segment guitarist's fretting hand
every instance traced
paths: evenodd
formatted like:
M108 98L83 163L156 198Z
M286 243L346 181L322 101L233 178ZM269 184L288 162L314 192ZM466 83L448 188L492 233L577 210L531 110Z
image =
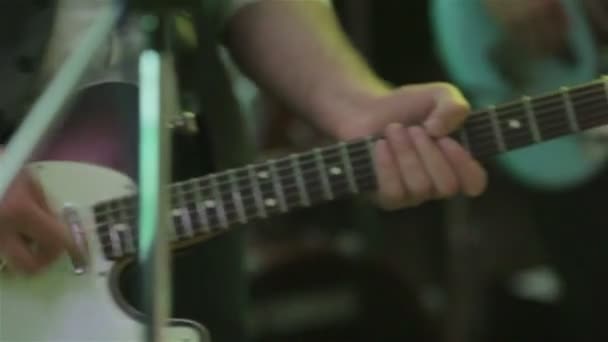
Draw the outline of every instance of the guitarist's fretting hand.
M68 236L66 230L52 212L47 203L42 188L26 173L21 173L7 192L6 198L0 204L0 256L7 264L9 270L27 274L32 274L40 271L53 262L60 254L66 250L75 257L78 253Z
M428 200L443 199L462 193L471 196L480 195L486 187L487 177L484 169L463 147L447 135L458 128L466 118L470 111L468 103L457 89L449 84L439 83L406 86L396 89L388 89L384 92L345 114L350 118L349 124L342 125L346 128L340 134L343 139L363 136L384 130L384 139L379 140L375 147L375 158L379 191L377 196L382 208L393 209L418 205Z

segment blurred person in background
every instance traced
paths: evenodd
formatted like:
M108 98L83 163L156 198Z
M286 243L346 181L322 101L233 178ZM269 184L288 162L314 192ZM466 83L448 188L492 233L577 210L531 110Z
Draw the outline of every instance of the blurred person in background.
M601 313L608 303L608 272L604 266L608 259L608 233L602 195L608 190L608 178L606 166L608 147L602 127L593 133L564 138L509 153L497 159L491 168L492 187L486 195L472 203L470 223L481 236L482 250L490 261L483 264L487 288L498 282L521 297L557 306L557 315L549 326L528 327L552 339L595 341L608 339L606 315ZM604 53L606 45L608 2L599 0L433 0L432 5L433 24L439 56L451 80L461 87L475 109L519 98L524 95L535 95L590 81L598 77L608 66ZM505 330L503 336L508 336L517 328L505 323L497 323ZM517 338L526 338L525 330Z

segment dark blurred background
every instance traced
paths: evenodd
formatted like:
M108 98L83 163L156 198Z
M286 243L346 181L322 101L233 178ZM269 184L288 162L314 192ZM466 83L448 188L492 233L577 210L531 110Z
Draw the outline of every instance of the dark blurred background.
M600 174L565 190L551 191L530 187L518 182L490 159L487 164L490 175L490 192L476 200L457 199L389 213L378 210L365 198L343 200L265 222L248 234L248 267L251 284L250 329L255 341L506 341L594 341L606 339L603 317L605 241L601 196L605 183ZM431 2L422 0L335 0L334 6L351 39L381 76L395 85L441 81L455 82L469 98L476 98L475 88L462 83L446 70L444 51L439 51L433 24ZM262 158L303 150L326 143L326 138L261 93L262 105L256 109L264 118L258 133ZM453 42L452 47L462 56L475 42L484 43L472 30L465 43ZM505 44L496 52L504 60L522 49ZM523 2L502 1L507 5L498 11L514 6L524 11ZM556 32L560 29L549 22L543 29ZM546 88L557 88L563 85L557 81ZM567 211L579 214L559 216ZM507 61L518 61L519 55Z

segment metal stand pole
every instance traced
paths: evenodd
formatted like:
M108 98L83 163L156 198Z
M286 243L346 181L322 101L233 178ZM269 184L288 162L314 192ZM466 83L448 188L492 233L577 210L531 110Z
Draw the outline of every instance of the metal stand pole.
M139 237L139 260L143 269L143 283L145 326L144 336L146 341L165 342L164 329L171 313L171 270L169 250L168 228L171 224L169 217L170 205L169 185L170 181L171 140L169 126L170 118L178 109L176 77L170 43L171 25L171 16L167 14L142 15L141 24L148 37L148 47L142 54L140 60L140 133L139 152L140 156L139 173L140 198L139 203L140 232Z

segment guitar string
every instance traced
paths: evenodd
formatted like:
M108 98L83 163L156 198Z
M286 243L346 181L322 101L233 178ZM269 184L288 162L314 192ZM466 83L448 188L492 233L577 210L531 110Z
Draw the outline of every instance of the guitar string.
M217 178L224 177L229 179L225 181L217 182L219 187L225 186L234 182L238 182L251 180L249 175L243 176L239 175L234 179L229 177L229 172L237 172L242 169L234 169L227 171L223 171L212 176ZM318 168L316 156L310 153L300 154L297 158L312 158L312 160L301 161L300 166L303 173L310 171L309 166L312 165L316 169ZM338 158L343 152L339 146L331 145L333 146L326 147L324 152L321 152L324 163L331 158L336 157L334 154L338 154ZM544 136L553 136L553 134L558 133L557 135L571 133L573 132L563 132L563 126L555 129L546 122L541 125L545 128L542 132ZM516 144L519 138L518 134L524 135L529 138L530 134L524 129L513 132L509 131L504 137L511 139L515 139L510 144ZM170 185L170 189L185 185L191 185L191 183L200 182L210 175L205 177L197 178L183 182L180 182ZM257 172L265 171L268 172L269 162L253 165ZM368 147L360 142L349 146L351 148L346 152L355 153L358 151L351 149L361 147L361 145ZM293 170L291 165L286 167L276 168L276 172L280 173ZM493 132L489 132L488 139L493 142L497 142ZM276 163L289 162L289 157L275 160ZM553 120L556 127L558 123L563 123L563 120ZM580 108L579 111L587 110L590 108ZM212 188L214 185L209 185L205 188ZM263 167L265 170L258 170ZM607 105L600 104L602 107ZM485 141L482 145L487 144ZM131 196L124 198L130 198Z
M213 216L216 220L219 215L218 209L222 207L228 219L233 216L237 212L234 210L226 210L229 208L236 208L233 206L229 207L224 205L223 208L219 203L216 208L205 208L205 213L209 216ZM258 189L250 185L246 187L242 187L241 190L244 194L242 195L242 199L252 203L254 192L252 192ZM132 212L134 208L133 206L126 207L124 205L113 211L113 214L127 210L130 211L126 214L128 215L127 219L132 220L136 218ZM96 224L99 226L105 225L109 223L113 223L117 224L121 222L120 220L124 220L126 218L122 217L120 219L116 218L112 218L109 213L104 213L104 216L107 216L108 222ZM357 183L359 186L366 185L361 182L362 179L367 180L369 177L374 175L373 173L369 173L365 172L366 176L362 177L357 177ZM316 186L320 184L314 182L313 187L307 187L308 193L312 193L319 192ZM299 193L290 191L285 191L285 196L290 198L295 195L299 195ZM369 162L368 158L363 159L359 158L357 160L353 160L353 165L355 165L362 161L365 162ZM184 200L181 204L189 205L193 205L201 202L195 202L185 203L189 201ZM290 204L291 209L296 206L303 206L301 202L296 204ZM255 207L256 211L256 215L260 213L258 206L256 205L250 207ZM104 234L100 234L102 237L107 236L110 232L105 230ZM266 211L269 212L277 208L269 208L265 206ZM222 201L227 197L225 193L221 193ZM334 182L334 191L337 195L338 189ZM260 192L264 195L265 193L261 187ZM290 190L294 187L284 187ZM321 202L328 199L324 198L319 201ZM268 188L272 188L270 184L267 184ZM216 213L214 214L209 213L209 211ZM244 190L248 190L246 194ZM219 202L219 198L215 199ZM200 216L198 221L201 221ZM340 194L341 196L346 194ZM129 202L132 204L134 202Z
M581 126L588 127L581 130L587 131L592 128L596 128L608 124L608 116L602 115L587 119L581 122ZM474 154L477 159L483 159L489 156L495 155L500 152L496 146L496 144L489 144L475 149ZM509 150L519 149L517 148L525 147L534 143L534 139L530 137L530 135L523 136L525 137L516 138L512 141L508 141L510 146L514 146ZM563 130L556 130L544 132L546 137L541 142L549 141L556 138L570 135L572 131L565 132ZM491 148L490 153L483 153Z
M341 152L337 149L336 148L335 146L331 146L331 148L335 149L330 151L333 153L337 153ZM328 158L330 157L326 155L323 157Z
M224 205L223 207L226 218L229 223L230 224L234 223L239 222L239 216L233 214L237 214L236 210L226 210L231 208L230 207ZM357 178L361 178L365 177L365 179L369 179L369 177L372 177L372 182L376 182L373 180L374 176L374 172L365 176L360 176ZM347 189L346 193L341 193L344 191L340 191L339 196L343 196L353 192L348 189ZM285 191L285 196L299 195L297 193L293 193ZM294 205L290 205L290 209L293 208L298 207L302 207L302 205L297 203ZM250 220L255 219L259 217L258 215L254 216L255 217L248 216L248 220ZM128 220L133 220L135 217L131 215L129 215ZM222 199L222 203L223 202L225 198L224 198L226 194L225 193L221 195ZM335 190L337 190L336 183L334 183L334 192L338 192ZM182 201L182 204L188 205L187 201ZM324 198L319 201L322 202L328 200ZM136 231L132 229L130 233L136 233ZM104 234L100 234L100 237L104 238ZM251 197L244 197L243 199L248 198L246 199L251 199ZM257 209L257 204L256 207L257 214L259 214L259 211ZM211 214L206 211L207 216L208 215L213 215ZM268 211L270 211L270 208L264 208ZM307 191L312 192L310 187ZM220 225L218 221L215 226ZM192 231L197 230L195 226ZM313 185L319 185L318 183L314 183ZM237 208L233 204L232 208ZM210 224L208 228L213 228ZM188 209L188 213L190 214L190 210ZM278 212L275 214L279 214L282 212ZM345 179L341 178L340 179L344 181L344 180ZM128 210L128 208L124 208L124 209ZM135 234L131 234L135 236L137 235ZM366 160L369 161L368 157ZM122 218L123 220L126 218ZM201 221L200 219L199 217L199 221ZM107 232L108 234L111 232ZM271 216L272 214L268 215ZM183 208L186 209L188 208ZM198 222L201 223L203 222ZM107 247L109 246L104 246Z
M240 223L238 216L231 216L227 215L226 219L227 227L223 227L220 222L209 223L207 226L202 225L199 219L199 225L192 225L193 238L195 238L219 232L223 230L228 230L232 229L234 225ZM185 230L185 226L177 227L173 226L173 229L169 230L171 234L171 242L179 241L182 238L186 238L187 236L179 233L177 229ZM108 234L104 234L102 235L98 235L102 240L101 244L104 249L109 248L114 248L111 240L108 241L109 243L103 241L107 241ZM138 231L130 228L129 233L131 237L131 242L138 237ZM248 223L265 218L261 216L257 215L255 216L250 216ZM267 214L266 218L275 217L284 213L282 212L271 212ZM294 210L298 208L303 208L302 204L291 206L290 210ZM350 194L347 192L340 194L340 197ZM131 216L129 220L133 220L136 218ZM363 181L359 184L365 184L368 182ZM123 252L123 256L129 253ZM137 246L130 246L135 249ZM122 238L120 242L125 242Z
M580 132L572 132L569 122L565 119L555 119L553 115L542 115L537 117L537 122L540 134L543 139L548 136L558 133L568 134L579 133L588 129L585 127L580 127ZM532 138L529 125L524 117L520 126L516 128L502 128L502 132L505 138L514 138L520 136L524 136ZM579 112L590 112L599 113L599 115L605 115L608 119L608 102L606 103L592 103L580 109ZM482 134L485 132L489 135L493 135L495 133L492 130L479 133ZM472 134L474 132L468 132Z
M236 179L230 177L228 172L243 172L242 168L237 168L220 172L214 175L206 176L172 184L169 188L174 188L199 181L203 181L207 178L213 177L217 178L224 177L230 178L225 181L218 182L218 186L225 186L232 183L250 179L249 175L242 176L237 174ZM299 160L302 172L309 171L309 166L317 167L317 157L314 151L296 155L297 158L310 158L310 160ZM338 145L333 145L319 149L324 162L333 157L339 157L343 152L342 148ZM564 126L554 129L553 124L556 126L564 123L563 119L544 120L542 126L546 129L542 132L545 136L557 133L563 133L560 131ZM265 171L269 173L270 161L265 162L253 165L257 172ZM509 138L516 137L512 134L525 134L528 138L530 134L524 129L520 129L516 131L507 131L505 135ZM348 153L355 153L359 151L352 150L362 146L367 147L360 141L346 147ZM608 108L608 102L605 104L600 104L596 106L579 108L579 112L587 111L591 108L594 109L601 106ZM291 155L274 160L275 163L283 163L290 162ZM281 173L287 171L291 171L293 167L292 168L291 164L286 167L275 168L277 173ZM495 142L496 138L491 130L487 130L489 140ZM543 117L541 113L538 122L540 122ZM579 126L584 126L584 124L579 123ZM573 132L564 132L567 133L575 133Z
M193 189L194 191L201 190L208 190L213 188L213 185L208 185L202 187ZM229 180L225 182L219 182L218 186L224 186L228 184L233 184L233 180ZM244 180L250 180L250 177L240 177L240 179L237 178L236 182ZM337 156L329 155L324 156L325 161ZM216 178L222 177L226 177L229 175L222 173L216 175ZM306 171L312 171L306 167L302 167L302 173L306 173ZM339 154L341 152L338 150L331 150L327 152ZM183 185L189 185L189 183L193 183L193 181L187 181L180 184ZM293 169L289 167L276 172L286 171L285 169L289 170ZM180 183L177 183L171 186L171 187L175 188ZM349 152L353 153L358 153L359 151L355 150ZM361 145L356 145L352 147L358 148L361 147ZM492 137L491 141L495 142L495 137ZM318 172L318 168L314 168L313 171ZM188 193L183 193L182 191L182 195L188 195ZM549 132L545 132L546 136ZM367 154L367 147L365 151ZM362 146L366 147L368 146L364 145ZM356 156L353 158L357 158ZM312 163L317 164L313 162Z
M240 181L249 180L246 184L239 186L239 190L243 193L240 197L244 200L254 200L257 193L264 195L268 192L275 192L272 179L268 179L262 181L258 179L258 186L254 186L250 179L245 178ZM191 197L197 197L196 193L209 193L216 189L214 186L208 185L203 186L199 183L194 186L180 192L177 196L182 198ZM368 163L371 161L366 148L364 151L359 150L353 152L357 154L362 151L365 155L361 154L356 156L351 157L351 164L355 170L361 162ZM295 189L299 189L297 183L291 182L296 175L290 175L290 181L286 183L278 179L276 181L281 183L281 188L286 196L292 196L291 190ZM118 213L122 209L130 210L135 208L135 201L122 202L115 210L105 211L103 214L107 216ZM316 173L316 177L320 177L320 170L315 168L310 168L301 171L304 177L309 173ZM202 201L194 201L179 200L186 205L194 205ZM318 192L318 189L307 185L306 190L310 193ZM226 197L227 193L220 190L222 197ZM356 181L356 172L353 172L354 181ZM341 177L346 183L348 178ZM136 197L132 196L127 199L133 199ZM272 191L265 191L265 189L272 189ZM316 182L312 185L318 185Z
M493 133L489 128L493 125L487 116L476 121L482 121L480 125L473 125L465 124L468 133L473 133L472 129L475 128L482 129L489 134L493 134ZM307 160L301 161L301 167L306 168L308 163L313 164L317 163L315 152L313 151L315 150L295 155L299 158L312 158L312 160ZM340 145L334 144L327 146L318 148L323 157L327 157L326 153L342 153ZM543 117L554 112L559 107L554 107L549 111L545 111L535 110L537 121L540 122ZM369 138L363 138L346 143L348 147L353 147ZM264 167L268 167L271 161L271 160L253 165L257 168ZM273 160L275 163L284 162L293 156L288 156ZM498 112L497 114L504 116L511 113L508 111ZM563 105L563 101L561 100L553 99L552 101ZM277 172L285 171L285 169L292 169L288 166L287 168L278 168ZM196 178L185 182L193 182L204 177ZM556 118L555 123L559 123L563 121ZM228 172L226 171L216 174L219 176ZM516 113L520 113L522 108L520 108ZM582 108L580 108L576 111L582 112ZM228 180L226 183L232 183L232 180ZM605 97L604 91L601 97ZM596 99L592 98L588 99L595 101ZM239 170L237 169L233 169L229 171ZM220 183L220 186L226 184ZM262 171L269 171L267 170L259 170ZM488 112L481 112L486 114ZM553 106L555 103L551 103ZM493 135L492 138L496 138ZM175 185L179 185L176 182Z
M565 104L567 103L561 98L546 99L547 103L539 104L535 100L531 103L535 106L532 110L537 121L540 117L549 115L560 109L566 113ZM583 98L571 102L577 107L586 105L592 102L595 103L602 103L597 100L604 100L605 104L608 104L608 97L605 90L593 90L584 94ZM475 124L470 125L468 120L464 123L467 130L474 129L480 129L484 130L492 125L489 115L491 110L487 109L471 115L471 119L473 119L475 115L480 116L484 116L477 119ZM504 122L504 118L513 114L516 114L526 120L528 119L526 111L521 102L519 105L507 110L501 109L497 107L495 110L499 120ZM580 110L575 109L575 113ZM569 119L566 115L564 118Z

